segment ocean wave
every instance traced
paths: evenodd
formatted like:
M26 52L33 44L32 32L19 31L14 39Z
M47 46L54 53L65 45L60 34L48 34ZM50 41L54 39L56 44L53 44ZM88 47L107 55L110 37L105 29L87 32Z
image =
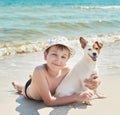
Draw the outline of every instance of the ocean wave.
M4 43L0 45L0 57L3 56L7 56L21 54L30 53L37 52L41 51L46 43L47 40L42 40L44 41L31 42L25 41L27 42L19 43L20 42L12 43ZM116 34L118 33L114 34L99 34L95 35L83 36L84 37L91 41L101 41L105 43L110 43L115 42L120 43L120 33ZM79 37L76 36L76 37L69 38L69 39L73 46L77 47L79 42L78 41Z
M20 54L28 53L37 52L41 51L41 50L43 47L45 42L27 42L23 43L18 43L8 44L4 43L6 44L1 44L0 47L0 56L6 56Z
M120 9L120 6L68 6L70 7L78 9Z
M87 23L81 22L72 22L74 23L70 22L50 22L48 25L49 28L59 28L57 29L62 28L70 30L71 28L71 30L74 29L81 27L84 28L90 28L90 27Z
M87 38L92 41L102 41L104 43L112 43L116 42L119 43L120 41L120 33L115 33L113 34L101 34L93 35L89 35Z
M120 21L118 20L107 20L97 19L99 20L95 20L87 22L88 21L84 22L80 21L74 22L69 22L66 20L65 19L62 23L62 21L56 22L49 22L47 26L49 27L47 28L59 28L63 27L61 28L71 29L82 28L80 27L85 28L89 28L87 29L92 28L90 29L98 27L98 28L101 27L105 27L103 28L108 27L112 27L110 26L114 27L113 26L117 28L119 28L120 27L119 23L120 25Z

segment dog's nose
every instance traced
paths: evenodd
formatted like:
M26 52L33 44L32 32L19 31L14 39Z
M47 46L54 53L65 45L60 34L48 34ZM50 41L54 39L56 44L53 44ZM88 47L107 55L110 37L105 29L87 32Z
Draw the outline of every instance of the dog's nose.
M96 56L98 54L94 53L93 52L93 56Z

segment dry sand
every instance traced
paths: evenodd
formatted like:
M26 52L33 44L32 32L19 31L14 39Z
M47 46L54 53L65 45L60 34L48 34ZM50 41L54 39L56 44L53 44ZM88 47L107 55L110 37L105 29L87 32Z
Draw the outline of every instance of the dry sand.
M22 96L17 94L14 90L10 90L13 89L13 88L10 82L9 81L9 86L6 88L1 87L2 90L3 88L3 92L1 89L1 96L2 94L0 105L1 110L0 115L119 115L120 113L119 109L120 107L119 99L120 95L119 87L120 85L120 78L112 79L108 79L110 78L106 79L105 79L100 86L99 91L100 92L104 93L105 96L107 96L107 98L101 99L96 99L92 100L92 106L87 106L83 104L75 103L63 106L55 107L46 107L43 102L40 102L27 99L26 98Z

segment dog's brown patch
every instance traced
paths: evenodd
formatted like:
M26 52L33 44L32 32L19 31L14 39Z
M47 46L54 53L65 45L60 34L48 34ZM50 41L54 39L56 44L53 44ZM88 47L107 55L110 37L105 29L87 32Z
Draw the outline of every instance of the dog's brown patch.
M97 41L93 44L93 48L98 52L99 55L100 51L100 50L103 46L103 44Z

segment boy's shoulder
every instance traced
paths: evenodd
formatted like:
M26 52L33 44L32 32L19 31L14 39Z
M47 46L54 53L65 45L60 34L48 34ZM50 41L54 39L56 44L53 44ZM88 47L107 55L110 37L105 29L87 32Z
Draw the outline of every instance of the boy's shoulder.
M69 72L70 71L70 67L67 66L63 68L63 71Z
M36 69L42 69L43 67L43 65L39 65L34 68Z
M44 64L40 65L39 65L35 67L35 71L43 71L44 69Z
M43 75L44 77L46 74L45 65L43 64L44 65L39 65L35 67L34 72L35 74L39 74L39 76L42 76L40 77L41 79Z

